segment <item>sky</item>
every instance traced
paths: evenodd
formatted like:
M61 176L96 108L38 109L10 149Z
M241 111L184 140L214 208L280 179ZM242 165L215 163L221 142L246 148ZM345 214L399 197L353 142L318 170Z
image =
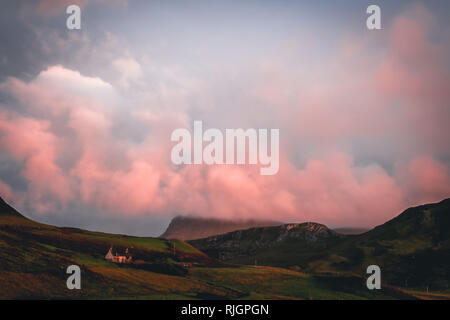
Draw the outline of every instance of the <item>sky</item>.
M333 227L371 227L384 223L410 206L439 201L450 195L450 1L349 1L203 0L185 1L67 0L1 1L0 22L0 195L28 217L50 224L145 236L157 236L163 232L172 217L179 215L233 219L267 219L288 222L314 221ZM178 128L192 128L194 120L202 120L204 128L276 128L280 130L280 165L277 175L261 176L256 165L175 165L170 161L172 131ZM66 6L77 3L81 9L81 30L67 30ZM371 3L381 7L382 30L368 30L366 9Z

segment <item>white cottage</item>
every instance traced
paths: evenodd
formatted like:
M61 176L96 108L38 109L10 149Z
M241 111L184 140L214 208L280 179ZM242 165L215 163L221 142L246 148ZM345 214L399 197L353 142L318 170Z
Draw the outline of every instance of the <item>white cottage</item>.
M111 246L108 252L105 256L105 259L111 262L118 263L130 263L132 259L132 258L128 253L128 249L127 247L125 255L118 255L117 252L113 256L112 250L112 246Z

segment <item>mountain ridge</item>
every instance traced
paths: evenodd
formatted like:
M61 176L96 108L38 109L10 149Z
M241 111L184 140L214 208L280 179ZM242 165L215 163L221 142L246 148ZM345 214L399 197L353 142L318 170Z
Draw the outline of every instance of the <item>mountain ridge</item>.
M384 279L395 285L435 286L446 289L450 284L450 199L445 199L439 202L408 208L394 218L362 234L354 235L331 234L327 237L318 238L314 241L307 241L308 237L287 237L282 241L276 241L284 233L282 229L259 228L233 232L223 235L189 241L192 245L208 255L229 263L244 264L254 264L281 267L295 267L310 273L325 272L340 273L347 272L363 274L368 266L372 264L379 265L384 272ZM269 246L263 239L272 239Z
M252 232L258 234L261 230L276 231L258 239L261 250L232 257L219 257L233 264L214 260L188 243L178 240L169 240L102 233L73 228L62 228L37 223L24 217L2 200L0 206L0 279L1 284L0 299L23 298L42 299L83 298L138 298L156 299L167 298L202 299L209 298L222 299L253 298L280 299L291 298L312 299L399 299L430 298L449 299L448 287L450 247L448 239L450 201L444 201L439 207L434 205L413 209L411 215L404 215L402 219L413 218L413 224L419 218L418 228L425 222L432 250L415 250L417 243L407 246L413 249L412 254L383 255L384 250L398 249L397 238L410 235L395 223L388 228L400 228L395 231L378 228L365 235L351 236L340 235L319 223L286 224L281 226L258 228L230 233L244 235ZM382 290L368 291L365 284L366 265L376 263L380 265L383 275ZM80 266L83 276L83 290L66 290L67 275L66 268L74 264ZM105 254L111 245L122 253L129 247L135 263L119 265L105 260ZM374 249L378 255L365 257L365 251ZM371 237L379 238L382 234L378 247L374 247ZM403 290L405 278L408 284L414 286L413 290ZM433 228L434 222L442 224L442 228ZM436 287L444 290L436 296Z
M194 217L186 216L177 216L172 219L164 233L160 235L160 238L170 239L175 238L181 240L191 240L209 237L214 235L223 234L234 231L256 227L274 226L283 224L282 222L267 220L248 219L246 220L232 220L213 218Z
M317 246L325 240L333 238L340 238L344 236L322 224L313 222L305 222L303 223L295 223L285 224L278 226L258 227L235 231L224 234L216 235L206 238L187 241L195 247L213 257L225 260L240 256L253 255L262 250L275 247L281 244L294 241L301 245L305 246L310 245Z

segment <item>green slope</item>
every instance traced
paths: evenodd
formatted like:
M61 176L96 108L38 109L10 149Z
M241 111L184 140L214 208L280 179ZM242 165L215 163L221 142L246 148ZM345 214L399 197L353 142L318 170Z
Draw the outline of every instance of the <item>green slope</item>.
M282 267L291 267L311 273L331 273L364 275L368 265L375 264L381 267L384 282L392 285L416 288L423 290L427 287L437 290L448 290L450 278L450 198L439 203L410 208L392 220L370 231L360 235L343 235L327 237L310 243L303 238L287 238L282 241L273 241L268 245L261 245L261 238L279 239L279 232L274 228L257 228L189 242L206 253L232 263L268 265Z
M185 271L179 264L185 262L200 264L208 263L211 259L187 243L177 240L168 240L146 237L136 237L95 232L72 228L60 228L38 223L26 218L8 205L0 197L0 281L2 285L0 289L0 298L21 297L51 297L111 295L117 288L121 288L120 292L126 296L134 292L157 294L168 290L155 290L162 285L156 285L150 290L141 290L136 278L150 273L155 278L168 283L165 287L170 288L175 282L170 277L174 275L184 276ZM65 272L67 267L73 264L79 265L83 272L83 278L84 288L82 292L68 291L65 282L67 276ZM133 257L141 263L126 266L114 264L106 261L104 257L111 245L119 252L123 252L129 247Z
M435 204L429 204L408 209L395 218L376 228L364 234L351 239L338 248L337 253L349 259L341 265L337 264L336 268L345 269L359 270L367 264L378 264L384 271L385 280L396 285L409 286L421 288L430 287L436 289L448 289L450 282L450 198ZM350 261L351 256L355 256L358 258Z
M26 218L0 200L0 299L65 299L69 298L98 299L296 299L410 299L419 294L426 298L422 292L409 295L395 288L387 287L380 291L367 291L363 277L343 275L315 275L276 267L226 265L210 258L186 242L153 238L145 238L94 232L71 228L62 228L41 224ZM140 264L120 265L105 261L104 256L111 244L121 251L130 247L135 258L140 260ZM66 286L66 268L73 264L79 265L82 272L82 290L68 290ZM192 262L194 267L185 269L180 266L180 262Z

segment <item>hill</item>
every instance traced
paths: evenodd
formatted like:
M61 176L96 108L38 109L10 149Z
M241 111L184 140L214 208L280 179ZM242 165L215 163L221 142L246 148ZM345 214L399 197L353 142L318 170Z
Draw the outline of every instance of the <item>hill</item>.
M363 234L357 235L339 235L322 226L322 230L327 230L325 237L315 237L316 241L307 241L308 229L299 237L284 237L287 226L279 228L260 228L234 232L225 235L190 241L195 247L212 256L228 262L243 264L254 264L284 267L292 267L311 273L333 273L364 274L368 265L375 264L381 266L384 281L393 285L418 288L448 289L450 277L450 198L438 203L409 208L395 218Z
M255 227L274 226L283 224L281 222L261 220L230 220L207 218L201 218L181 216L173 218L165 232L159 237L167 239L194 240L195 239L204 238L215 235L228 233L233 231Z
M0 216L4 216L2 217L9 216L20 217L24 218L22 215L13 208L10 206L0 197Z
M89 231L75 228L61 228L38 223L26 218L0 198L0 281L2 285L0 292L0 298L20 297L27 298L111 296L111 292L119 291L115 294L126 296L134 293L159 294L158 284L143 290L137 278L150 274L149 279L158 282L175 275L183 276L187 271L182 267L183 263L187 263L200 265L210 263L211 259L187 243L177 240L168 240L146 237L138 237ZM79 265L83 272L83 288L81 292L66 290L66 268L73 264ZM106 261L104 257L111 245L119 253L128 248L137 264L119 265ZM149 283L146 279L142 284Z
M278 248L290 244L294 244L298 247L306 247L318 249L325 245L330 239L339 239L341 235L321 224L309 222L300 224L287 224L279 226L253 228L231 232L226 234L213 236L208 238L188 241L194 246L210 256L224 260L232 259L240 257L258 257L260 252L267 252L268 249Z
M413 299L417 297L423 298L446 299L448 295L442 293L430 295L421 291L407 292L391 286L383 286L382 290L370 291L366 289L364 276L351 274L331 275L304 273L295 268L289 269L267 266L247 266L226 264L212 259L191 245L183 241L102 233L72 228L61 228L38 223L28 219L1 200L0 211L0 299L183 299ZM328 240L336 241L340 236L319 224L284 226L285 238L280 239L280 243L297 243L301 241L309 245L316 245ZM112 244L115 251L124 252L125 248L129 248L135 263L127 264L117 264L105 260L105 255ZM69 290L66 286L67 275L66 268L73 264L80 266L82 274L81 282L82 290ZM273 248L266 242L260 242L269 251Z

